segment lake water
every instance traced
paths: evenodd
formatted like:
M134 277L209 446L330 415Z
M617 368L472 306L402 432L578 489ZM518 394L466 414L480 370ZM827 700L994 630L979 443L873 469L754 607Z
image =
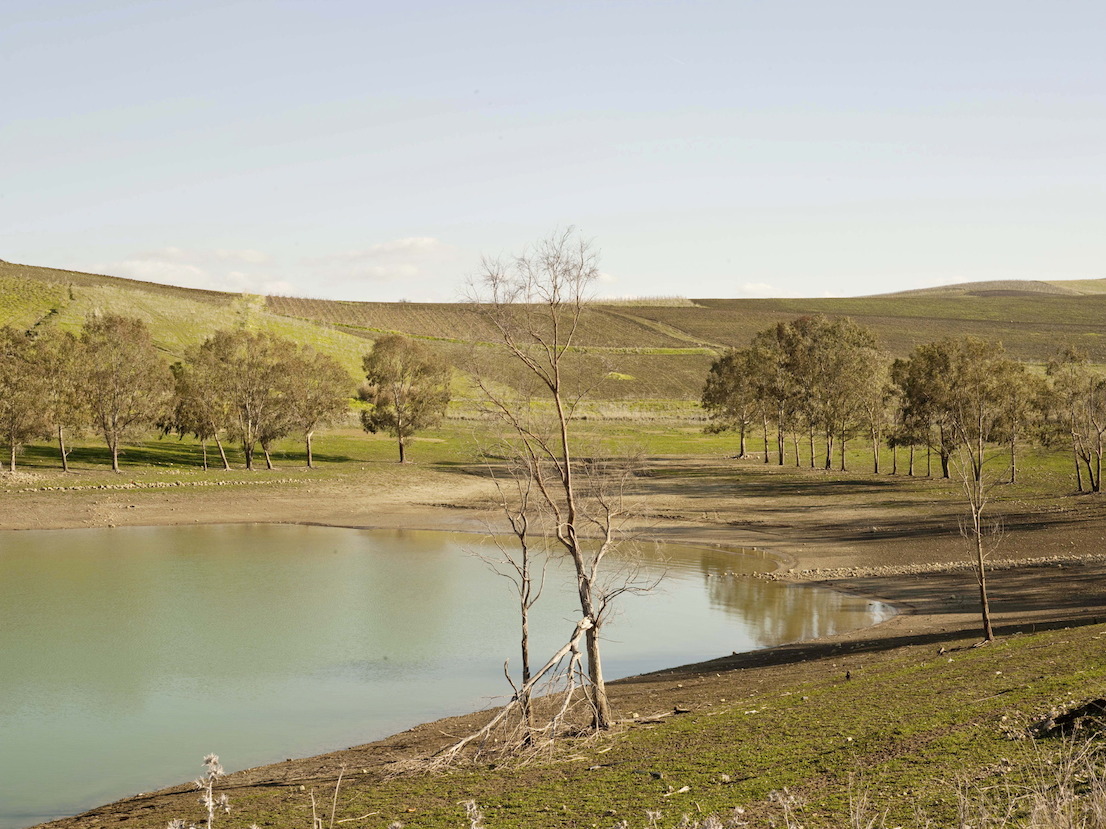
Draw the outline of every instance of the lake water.
M508 691L501 668L506 657L517 667L517 625L512 588L471 552L495 553L494 544L477 536L407 531L367 531L282 525L213 526L12 532L0 534L0 829L15 829L198 776L202 755L215 751L229 770L361 744L422 722L493 705ZM605 631L605 670L610 679L875 623L892 612L885 606L827 591L726 575L765 568L765 561L713 548L670 545L641 552L640 576L647 581L664 573L663 585L645 595L626 595ZM533 627L535 664L564 643L578 616L564 565L555 565Z

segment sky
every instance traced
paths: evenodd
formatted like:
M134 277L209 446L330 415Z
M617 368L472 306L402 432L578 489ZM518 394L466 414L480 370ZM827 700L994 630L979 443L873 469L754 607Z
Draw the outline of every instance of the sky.
M455 301L486 257L509 256L570 225L601 251L600 297L850 296L989 279L1081 279L1106 277L1106 3L966 0L913 3L808 0L480 2L377 2L373 0L5 0L0 35L0 259L218 290L354 300Z

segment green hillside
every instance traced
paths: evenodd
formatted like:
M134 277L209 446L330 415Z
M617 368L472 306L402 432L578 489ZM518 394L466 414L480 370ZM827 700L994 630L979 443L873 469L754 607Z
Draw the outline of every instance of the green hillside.
M586 313L578 340L595 382L595 398L615 401L697 399L712 357L725 347L747 345L755 333L781 320L814 313L850 317L873 330L885 349L903 357L916 345L945 336L969 335L1002 341L1015 358L1043 363L1061 346L1073 344L1087 351L1095 362L1106 363L1106 279L1047 282L982 282L868 297L807 299L712 299L598 303ZM286 336L336 356L355 376L360 370L360 358L372 340L384 333L400 332L419 337L463 368L471 357L473 345L482 353L496 337L475 306L465 304L356 302L257 296L190 289L114 277L0 262L0 323L22 328L51 324L76 331L91 312L109 311L141 317L150 326L158 346L174 359L217 329L240 326Z

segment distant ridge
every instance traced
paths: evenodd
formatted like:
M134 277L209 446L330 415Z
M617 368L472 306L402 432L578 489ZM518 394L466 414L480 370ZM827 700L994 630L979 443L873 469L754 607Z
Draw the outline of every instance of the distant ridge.
M917 345L950 336L970 336L1002 342L1012 357L1042 365L1063 347L1075 346L1106 366L1106 279L1061 281L983 281L863 297L819 298L731 298L695 299L678 296L598 299L581 321L578 344L586 363L606 380L597 381L595 400L625 401L648 412L653 400L697 401L712 359L727 348L747 346L759 331L803 315L824 314L832 318L850 317L873 332L880 346L896 357L906 357ZM118 277L0 261L0 324L27 331L50 325L77 333L92 313L114 312L143 319L168 360L177 360L217 330L244 328L275 333L336 357L354 377L360 374L364 352L381 334L402 333L417 338L459 367L469 359L472 348L485 349L497 338L487 322L470 303L340 301L200 290ZM472 391L470 382L459 374L458 386Z
M1042 281L1038 280L1002 280L971 282L902 291L876 295L885 297L894 296L934 296L1017 296L1037 294L1072 296L1079 296L1106 293L1106 278L1093 280Z
M239 295L235 293L203 289L190 288L102 274L96 274L48 267L19 264L0 259L0 277L18 278L65 286L104 287L112 287L141 290L153 293L169 293L197 299L202 298L227 300Z

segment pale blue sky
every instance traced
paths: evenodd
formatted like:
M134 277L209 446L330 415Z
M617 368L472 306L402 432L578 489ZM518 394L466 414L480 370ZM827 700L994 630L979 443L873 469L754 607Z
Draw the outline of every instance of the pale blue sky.
M1106 6L1100 2L695 2L445 2L5 0L0 31L0 259L218 289L368 300L452 300L485 254L511 253L560 226L575 224L603 250L603 295L717 297L854 295L978 279L1065 279L1106 277Z

